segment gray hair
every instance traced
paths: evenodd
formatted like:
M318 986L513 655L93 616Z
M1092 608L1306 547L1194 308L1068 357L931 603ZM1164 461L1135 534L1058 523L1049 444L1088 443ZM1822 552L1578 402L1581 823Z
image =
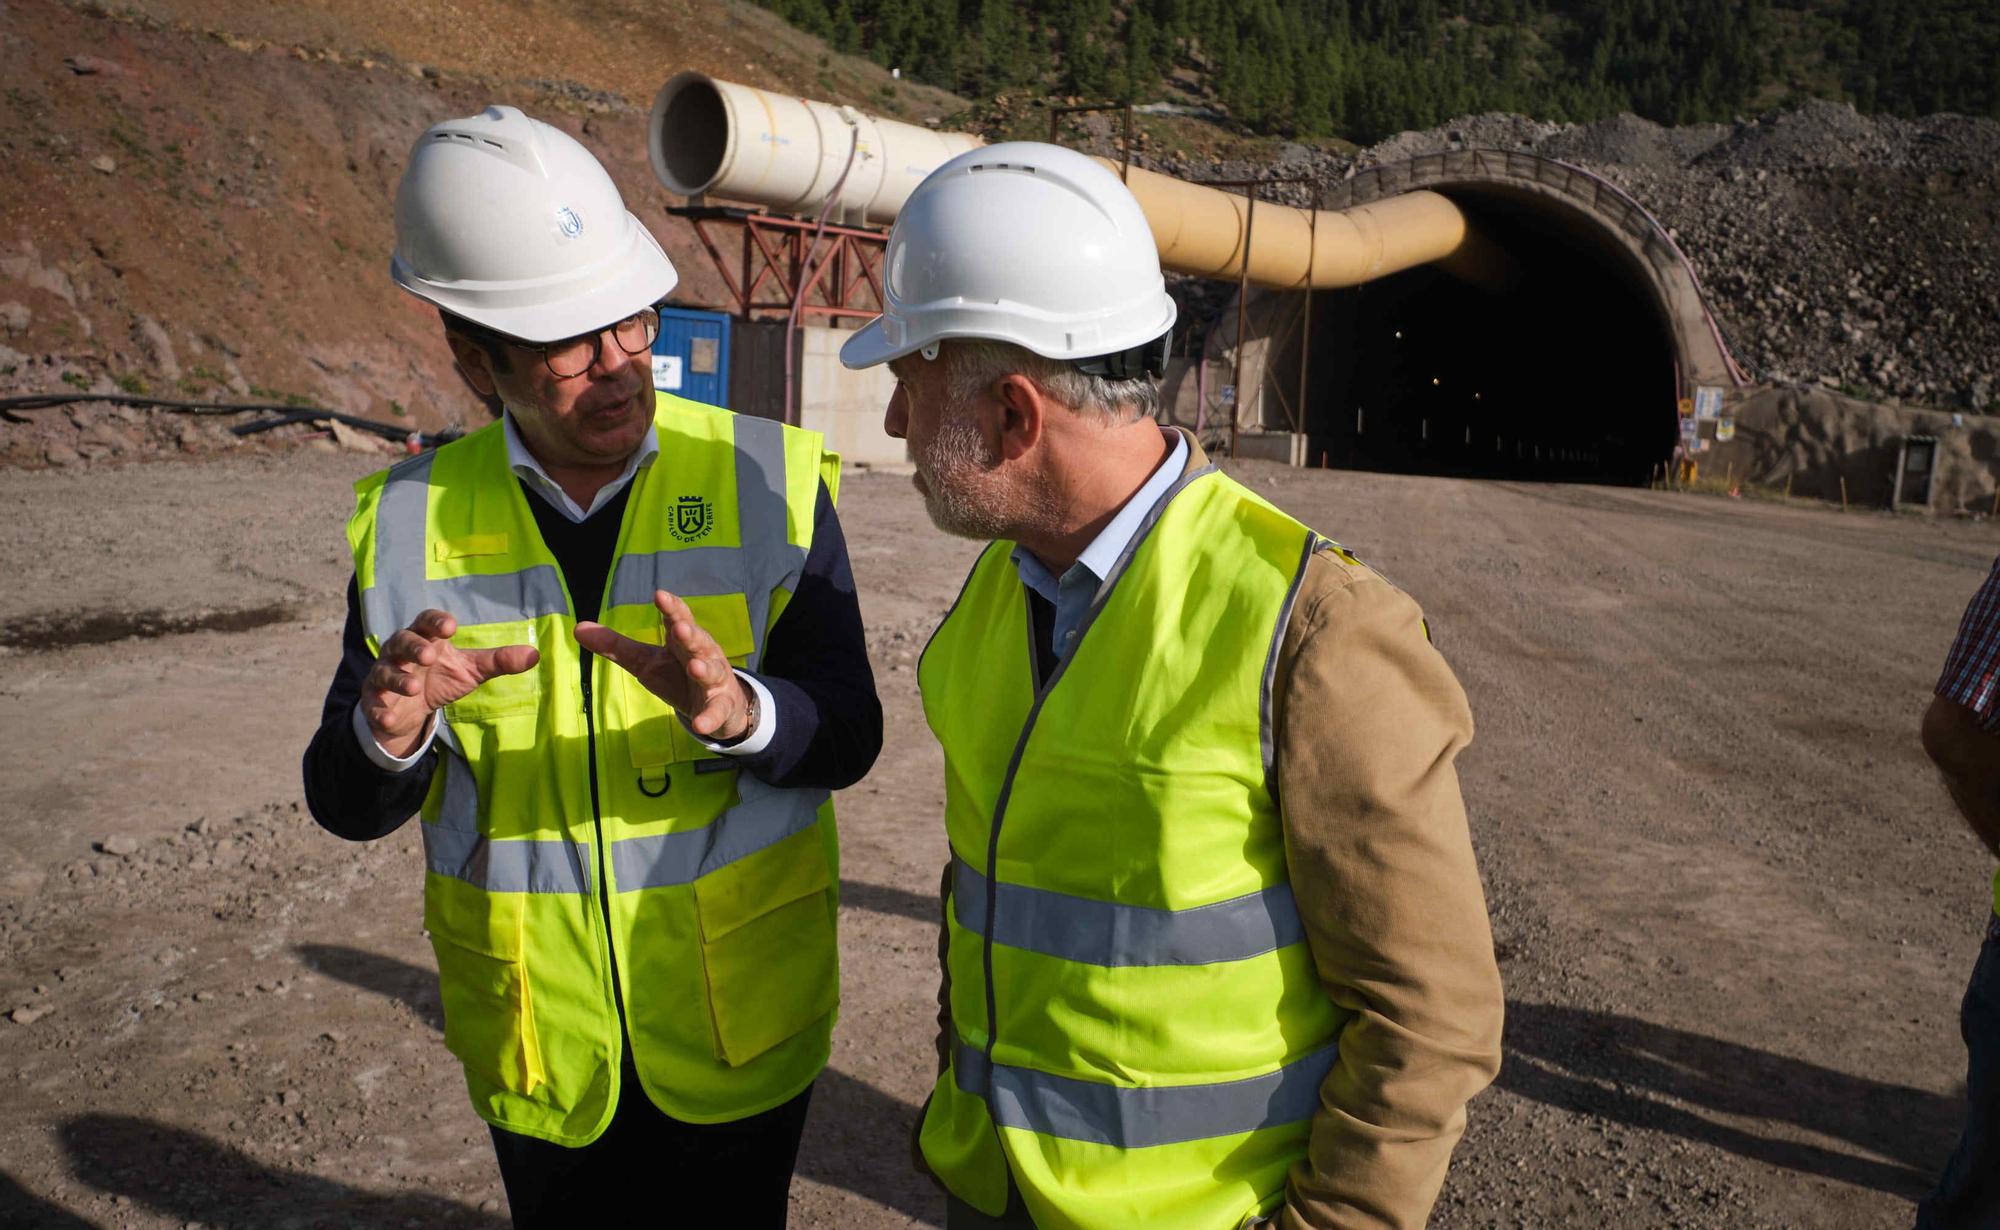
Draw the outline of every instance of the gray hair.
M1010 342L958 339L945 343L947 388L951 406L964 406L994 382L1009 374L1023 374L1049 397L1078 412L1096 415L1110 424L1156 416L1159 406L1159 383L1145 375L1118 381L1084 373L1069 363L1047 358Z

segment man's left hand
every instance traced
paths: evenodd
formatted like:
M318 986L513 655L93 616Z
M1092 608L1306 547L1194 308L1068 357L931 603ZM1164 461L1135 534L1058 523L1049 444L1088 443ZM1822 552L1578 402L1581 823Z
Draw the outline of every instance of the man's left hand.
M653 595L665 627L664 646L637 641L594 622L579 622L574 629L578 645L619 665L651 692L685 716L691 729L703 738L726 744L750 732L750 698L715 639L700 626L683 600L662 589Z

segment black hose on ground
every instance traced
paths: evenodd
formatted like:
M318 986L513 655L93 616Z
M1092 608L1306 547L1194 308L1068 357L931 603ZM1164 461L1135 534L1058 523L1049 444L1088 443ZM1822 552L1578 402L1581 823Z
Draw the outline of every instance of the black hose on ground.
M94 402L161 409L192 415L209 415L251 412L275 412L281 417L238 425L230 429L235 435L246 436L281 426L314 420L335 420L357 430L366 431L398 443L404 443L412 433L410 428L324 409L276 403L229 403L186 401L127 394L53 393L0 398L0 415L16 421L15 411L53 408L75 403ZM463 432L449 428L437 433L416 432L420 445L431 448L459 437Z

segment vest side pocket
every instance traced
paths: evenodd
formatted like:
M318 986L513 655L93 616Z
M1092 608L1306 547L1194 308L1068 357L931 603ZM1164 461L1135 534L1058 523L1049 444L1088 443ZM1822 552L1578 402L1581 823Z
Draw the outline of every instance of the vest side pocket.
M522 957L521 936L525 918L517 894L461 894L455 880L431 884L426 894L425 921L437 959L446 1048L481 1082L511 1093L530 1096L547 1081L533 1018L532 996Z
M838 956L831 902L831 871L819 829L815 825L694 881L703 965L718 1058L730 1066L743 1065L825 1017L838 1003Z

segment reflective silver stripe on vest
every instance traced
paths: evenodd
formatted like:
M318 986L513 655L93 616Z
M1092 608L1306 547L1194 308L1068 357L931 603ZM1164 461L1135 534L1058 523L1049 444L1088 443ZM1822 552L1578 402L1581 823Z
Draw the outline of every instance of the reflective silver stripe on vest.
M588 846L559 839L491 839L478 833L477 784L469 768L458 755L448 752L439 757L439 769L445 779L436 821L421 823L427 868L436 874L459 879L488 892L588 894Z
M818 809L829 796L824 790L778 789L741 774L737 780L741 801L703 828L652 836L622 839L610 845L615 890L621 893L649 888L686 884L725 865L755 853L816 824Z
M1252 894L1189 909L1171 910L1102 901L1002 882L998 887L992 941L1006 946L1091 965L1108 967L1200 965L1249 959L1303 941L1305 932L1288 882ZM954 858L952 890L955 916L961 927L983 934L990 881L960 859Z
M651 605L654 591L662 589L680 596L705 596L745 592L747 579L742 549L733 547L694 547L621 556L608 589L608 605Z
M755 645L745 668L755 671L761 662L773 588L781 586L795 590L804 559L800 553L795 565L782 549L789 544L786 457L783 425L773 420L737 415L734 421L735 460L740 542L753 550L772 553L758 557L758 565L765 571L744 588Z
M427 869L437 874L459 879L490 893L550 893L587 894L589 889L579 846L561 839L515 839L495 840L425 822L423 830Z
M742 593L746 598L753 644L745 668L755 670L760 662L769 613L770 591L778 586L795 587L806 560L807 550L790 542L783 426L775 421L739 415L733 420L739 547L695 547L621 556L609 584L607 605L651 605L656 589L687 597Z
M470 575L432 580L427 575L427 519L429 480L435 453L426 453L391 468L379 499L375 520L376 552L373 585L361 595L364 625L379 644L405 626L422 610L432 608L448 611L463 625L527 620L568 611L561 579L554 565L542 564L511 573Z
M1186 1086L1124 1087L1053 1075L1031 1069L989 1063L985 1053L959 1041L954 1053L954 1078L959 1089L985 1100L995 1124L1048 1136L1127 1148L1145 1148L1234 1135L1309 1120L1319 1105L1319 1090L1337 1057L1337 1043L1331 1043L1271 1073L1230 1082Z

